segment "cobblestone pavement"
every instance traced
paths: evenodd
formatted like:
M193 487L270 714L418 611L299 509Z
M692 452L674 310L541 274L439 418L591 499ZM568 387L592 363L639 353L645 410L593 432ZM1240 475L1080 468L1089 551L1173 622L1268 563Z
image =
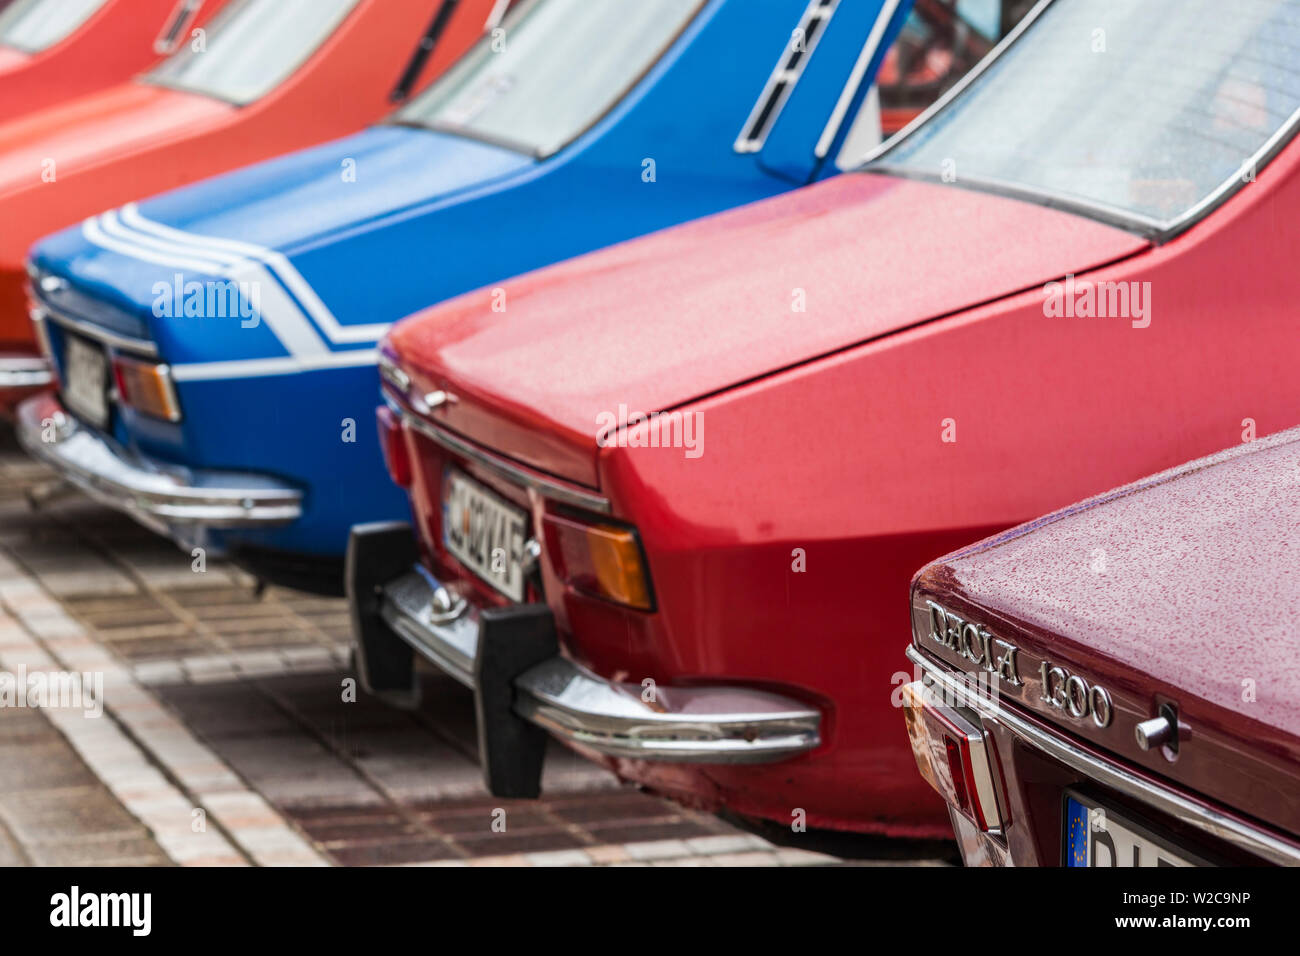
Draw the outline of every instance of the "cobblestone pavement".
M827 864L841 862L824 854L776 847L715 818L620 785L612 776L558 746L549 753L540 801L502 801L484 792L477 764L471 697L466 689L440 674L425 675L425 705L416 713L394 711L352 689L345 603L270 587L259 597L247 575L213 561L197 572L190 556L116 513L72 492L31 510L28 494L46 489L50 474L21 455L7 431L0 435L0 671L15 675L87 673L82 699L45 700L30 707L0 706L0 864L209 865L608 865ZM925 844L903 851L916 864L940 863L946 847ZM900 849L892 844L879 862L893 862ZM102 678L102 698L90 692Z

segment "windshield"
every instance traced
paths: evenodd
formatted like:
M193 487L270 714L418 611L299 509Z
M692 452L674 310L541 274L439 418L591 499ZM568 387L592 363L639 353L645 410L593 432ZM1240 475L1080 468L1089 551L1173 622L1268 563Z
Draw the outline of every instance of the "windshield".
M1300 107L1300 0L1147 0L1119 3L1106 0L1056 0L1043 9L1033 24L945 107L891 145L868 167L1026 194L1145 231L1168 232L1185 225L1254 174L1253 161L1266 161Z
M605 114L663 53L701 5L701 0L646 0L593 3L589 0L532 0L521 5L502 30L488 36L425 93L394 115L393 122L424 126L483 139L538 156L548 156L570 142Z
M210 27L202 49L189 44L148 75L150 82L208 95L243 106L267 94L289 77L334 31L360 0L240 0L223 11Z
M41 52L64 40L80 27L93 13L105 4L106 0L16 0L0 14L0 43L28 53Z

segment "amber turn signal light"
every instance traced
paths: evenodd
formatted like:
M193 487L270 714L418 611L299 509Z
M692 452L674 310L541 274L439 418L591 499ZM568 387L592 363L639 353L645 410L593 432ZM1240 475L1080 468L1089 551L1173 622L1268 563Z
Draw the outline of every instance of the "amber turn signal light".
M575 590L642 611L652 611L653 603L647 569L635 530L606 523L585 523L554 514L545 516L543 524L548 548L558 575Z
M113 369L120 400L125 404L144 414L170 422L180 422L181 414L171 377L169 365L146 362L120 355L113 358Z

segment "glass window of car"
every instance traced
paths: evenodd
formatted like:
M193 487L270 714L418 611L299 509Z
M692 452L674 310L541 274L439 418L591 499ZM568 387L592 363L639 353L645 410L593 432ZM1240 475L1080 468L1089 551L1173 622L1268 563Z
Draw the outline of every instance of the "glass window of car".
M0 44L29 53L41 52L66 39L92 16L107 0L15 0L0 13Z
M188 44L148 75L150 82L211 96L244 106L271 92L306 61L354 8L360 0L239 0L232 6L225 8L209 27L202 51Z
M896 39L883 58L875 82L835 162L842 171L857 167L882 140L899 132L926 110L973 68L1033 6L1032 0L916 0Z
M532 0L519 5L499 33L486 37L438 82L392 117L394 122L448 131L489 141L541 157L552 154L582 133L608 111L660 57L701 6L701 0L644 0L594 3L589 0Z
M1026 30L929 119L886 146L868 167L1023 195L1163 237L1192 222L1252 175L1251 163L1268 160L1300 115L1300 0L1250 0L1233 4L1215 0L1144 0L1140 3L1111 3L1098 0L1052 0L1041 7Z

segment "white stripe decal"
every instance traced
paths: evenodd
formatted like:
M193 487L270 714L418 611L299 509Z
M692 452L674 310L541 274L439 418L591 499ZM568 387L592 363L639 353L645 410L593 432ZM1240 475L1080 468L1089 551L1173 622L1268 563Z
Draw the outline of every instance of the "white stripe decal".
M390 323L343 327L289 260L278 252L247 243L187 233L144 218L134 203L83 222L83 235L89 242L119 254L160 265L216 276L235 282L255 283L260 297L258 314L289 354L279 357L172 365L173 378L178 381L197 381L282 375L325 369L374 365L377 359L375 349L333 352L317 332L318 327L333 344L372 344L390 328Z
M377 362L377 350L371 349L329 353L311 358L288 357L182 364L170 366L174 381L206 381L281 375L335 368L370 366Z
M258 292L259 302L258 316L264 321L291 355L311 355L330 351L297 303L291 298L273 274L260 263L246 258L233 257L227 265L206 269L209 273L235 281L252 283ZM138 248L148 250L147 246L140 245L140 240L131 240ZM106 220L116 213L106 213L100 220ZM156 262L162 253L154 252Z
M95 222L104 234L117 240L124 245L147 248L158 254L174 257L182 253L196 262L205 262L210 263L204 271L217 272L236 259L198 249L178 249L176 245L142 236L126 228L119 220L116 214L111 211L100 216Z
M155 240L133 236L116 218L116 213L111 212L83 224L83 235L94 244L140 260L255 284L260 299L258 314L291 355L304 356L328 354L329 349L301 309L267 268L259 262L245 258L218 256L229 260L223 263L210 259L198 259L167 250ZM122 238L112 238L111 232Z
M388 323L352 326L342 325L288 258L276 250L241 241L205 236L176 229L146 218L139 211L137 203L130 203L119 210L123 223L143 233L211 255L223 252L257 260L273 269L311 317L332 342L341 344L377 341L389 328Z
M112 239L103 233L96 219L88 219L83 224L83 235L89 242L119 254L158 264L189 269L200 272L213 272L215 267L209 262L184 258L174 254L166 255L142 247Z

